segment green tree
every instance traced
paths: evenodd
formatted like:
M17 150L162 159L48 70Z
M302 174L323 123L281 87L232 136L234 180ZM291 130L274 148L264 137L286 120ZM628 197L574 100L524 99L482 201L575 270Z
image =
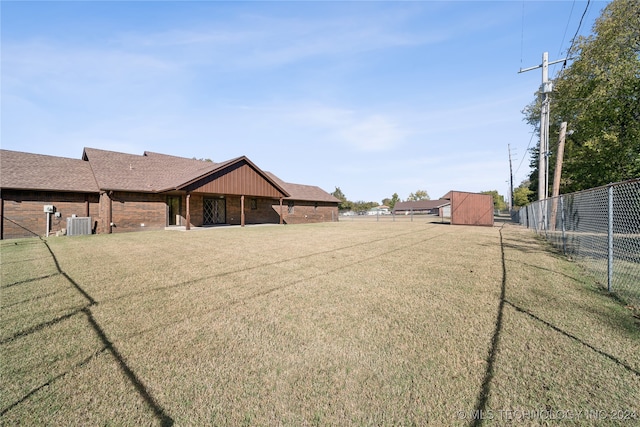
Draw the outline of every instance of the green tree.
M410 193L410 194L407 199L408 201L429 200L430 200L430 198L426 190L418 190L414 193Z
M504 197L499 194L497 190L492 190L490 191L482 191L481 194L485 194L493 196L494 208L500 211L507 209L507 205L504 200Z
M351 210L353 207L353 203L347 200L346 196L344 194L340 188L341 187L335 187L335 190L331 194L335 197L340 200L339 204L338 205L339 210Z
M382 200L382 205L388 206L391 210L392 210L397 202L401 200L400 199L397 193L394 193L391 198L386 198Z
M552 180L556 154L554 148L560 123L565 120L573 134L567 136L560 187L562 193L577 191L640 176L640 17L637 0L614 0L605 7L601 15L596 21L591 36L580 37L575 41L573 50L567 55L576 58L573 63L562 71L555 81L554 91L551 95L550 140L551 152L550 163L550 181ZM533 102L523 110L527 121L535 127L539 127L539 100ZM538 162L536 157L532 162L531 188L533 200L537 198L537 177ZM537 155L537 149L531 153Z
M395 192L392 196L390 201L388 205L392 211L395 206L400 200L399 195L396 193Z
M357 202L353 202L353 210L356 212L360 213L365 212L373 208L378 206L378 202L376 202L355 201Z
M514 207L520 207L528 205L530 203L529 196L532 192L529 186L530 184L528 180L522 183L516 188L513 191Z

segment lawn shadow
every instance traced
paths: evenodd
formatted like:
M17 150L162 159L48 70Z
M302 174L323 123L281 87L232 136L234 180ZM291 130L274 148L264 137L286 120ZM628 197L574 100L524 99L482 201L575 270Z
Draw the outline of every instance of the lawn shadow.
M289 262L312 258L316 256L336 253L334 252L370 245L376 243L384 242L402 237L416 235L415 230L410 232L402 233L389 237L383 237L355 243L350 245L313 252L297 256L264 263L260 263L247 267L237 268L181 282L156 287L142 291L137 290L132 292L122 294L103 300L102 303L112 302L142 294L147 294L185 287L207 280L216 278L220 278L232 275L274 266ZM430 239L444 235L443 233L429 238L419 240L418 242L405 245L404 248L416 245ZM391 251L376 255L376 256L387 255L402 249L402 247Z
M512 307L518 312L524 314L548 327L553 330L579 343L600 355L605 357L637 376L640 377L640 371L614 356L602 350L601 350L570 333L558 327L527 310L505 299L505 303Z
M476 400L476 403L473 414L481 414L485 412L491 389L491 385L494 375L494 367L503 326L503 316L506 292L506 270L505 255L503 241L502 226L499 230L501 252L502 272L502 277L500 297L494 331L491 341L491 345L487 361L487 365L481 388ZM470 426L481 426L484 418L480 416L475 418L470 422Z
M0 289L6 289L15 286L19 285L26 284L50 278L56 276L60 274L61 273L57 272L52 274L37 277L20 281L1 286Z
M481 415L486 412L487 403L491 392L491 385L495 372L495 363L502 331L504 310L505 304L507 304L518 312L524 314L541 323L547 327L579 343L600 355L607 358L636 376L640 377L640 371L614 356L586 342L574 335L560 328L511 302L506 299L506 291L507 275L505 253L505 247L510 247L515 249L520 245L505 245L503 240L502 227L499 229L500 239L502 270L502 280L500 298L496 320L489 353L487 359L487 365L481 388L476 400L476 405L472 414L477 415L470 421L469 425L475 427L481 426L484 420ZM548 269L542 268L555 274L560 274L572 280L579 281L574 277ZM530 266L532 267L541 268L536 266Z
M101 353L107 348L103 347L78 363L73 366L68 370L62 373L57 375L46 382L36 387L24 395L23 397L2 410L0 412L0 416L2 416L9 411L20 404L24 402L39 391L51 385L68 374L72 372L76 369L82 367L91 361L95 357Z
M156 401L139 378L126 362L117 349L109 339L91 312L90 307L97 305L97 301L89 294L61 268L57 258L45 239L41 239L51 256L56 267L58 274L62 275L88 302L84 307L17 333L12 336L1 341L0 344L4 344L13 340L30 335L38 331L54 325L81 313L85 315L92 329L99 338L103 345L101 349L77 364L69 370L54 377L45 383L35 388L7 407L0 411L1 416L47 386L62 378L75 369L84 366L92 359L105 350L109 351L116 360L119 368L133 385L138 393L154 413L162 426L172 426L175 422Z
M331 269L325 270L312 276L308 276L277 286L267 288L242 298L232 299L226 303L209 309L209 313L230 308L242 304L244 304L257 298L307 282L339 271L348 268L378 259L383 255L389 255L423 243L445 235L445 233L441 233L436 235L421 239L401 247L389 250L383 253L364 258L345 264L339 265ZM282 260L267 264L260 265L244 270L232 271L179 283L174 285L170 285L160 288L155 288L151 290L153 292L190 285L209 278L219 277L269 265L275 265L293 260L324 254L332 251L322 251L298 257ZM136 333L131 336L140 336L154 330L163 329L174 325L183 320L181 320L158 324ZM358 243L358 244L337 249L350 248L356 246L364 245L367 243Z

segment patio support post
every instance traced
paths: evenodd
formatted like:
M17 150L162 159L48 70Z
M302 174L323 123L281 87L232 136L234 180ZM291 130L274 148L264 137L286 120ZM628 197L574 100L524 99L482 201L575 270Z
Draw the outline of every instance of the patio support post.
M283 223L283 199L282 196L279 200L280 208L280 225L284 224Z
M112 206L112 201L113 191L109 191L109 192L105 194L107 198L107 234L112 234L113 225Z
M190 214L190 197L191 195L188 191L186 194L186 223L185 228L186 230L190 230L191 221Z
M0 240L4 240L4 200L2 196L0 191Z
M245 225L245 196L243 195L242 194L240 199L241 203L241 227L244 227Z

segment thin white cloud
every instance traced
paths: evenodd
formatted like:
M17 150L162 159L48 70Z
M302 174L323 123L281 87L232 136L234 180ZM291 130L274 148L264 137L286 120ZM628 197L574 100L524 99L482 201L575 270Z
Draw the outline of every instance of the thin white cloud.
M352 123L339 132L340 136L353 147L361 151L386 151L397 147L402 144L406 134L399 126L387 117L380 115L374 115L365 117Z
M295 124L303 128L314 127L336 146L345 147L361 152L376 152L387 151L401 146L409 134L409 130L390 114L381 112L373 113L358 111L353 109L324 106L308 106L300 105L292 108L285 115L291 118Z

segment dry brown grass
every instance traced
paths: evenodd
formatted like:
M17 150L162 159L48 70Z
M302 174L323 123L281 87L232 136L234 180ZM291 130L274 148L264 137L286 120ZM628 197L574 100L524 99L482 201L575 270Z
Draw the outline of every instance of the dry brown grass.
M355 221L299 226L223 228L189 232L156 232L86 237L2 242L2 321L0 327L3 391L0 397L1 423L73 424L284 425L471 425L470 415L481 410L485 418L504 425L509 410L556 410L627 411L640 417L640 328L632 313L597 288L579 269L515 226L500 228L458 227L407 219L394 222ZM594 424L585 414L568 423ZM524 424L538 424L542 420L528 419Z

